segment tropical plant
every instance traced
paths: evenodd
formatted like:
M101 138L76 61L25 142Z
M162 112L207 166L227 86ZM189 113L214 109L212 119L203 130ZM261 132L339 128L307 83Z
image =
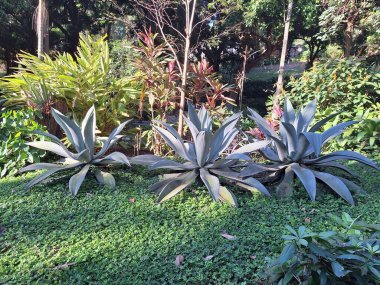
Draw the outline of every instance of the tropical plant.
M330 231L315 233L303 226L300 227L296 230L289 226L285 226L289 234L283 235L286 244L279 257L270 264L266 274L270 284L319 284L323 285L332 284L379 284L380 280L380 225L376 224L369 224L350 217L347 213L343 213L341 218L331 215L329 216L338 223L339 231Z
M318 102L319 107L315 115L315 120L320 120L339 110L344 111L335 117L337 121L357 119L363 120L370 118L371 114L378 114L379 111L376 104L380 93L380 75L375 66L369 65L365 60L352 57L348 59L327 59L316 62L310 70L304 72L302 76L298 78L294 78L289 82L286 94L292 101L295 106L301 106L304 102L308 102L316 98ZM346 130L347 135L330 142L329 146L332 150L336 150L342 147L346 149L359 150L360 148L356 138L359 132L359 124ZM332 125L328 123L322 129L326 130Z
M22 53L18 55L18 73L0 79L0 87L4 93L4 97L8 99L6 103L7 106L26 105L37 109L45 116L49 116L51 106L63 112L67 111L80 120L84 118L88 109L95 104L99 119L99 130L107 134L114 126L119 125L121 120L136 115L138 108L138 93L131 83L131 78L125 77L118 79L111 75L111 62L108 44L105 38L94 38L88 35L81 35L78 48L75 57L68 53L56 53L52 56L44 54L41 59L29 53ZM64 104L64 109L58 106Z
M193 142L184 142L178 132L171 126L164 122L155 121L167 129L155 125L153 126L165 141L180 158L186 162L182 163L152 155L143 155L132 158L130 163L149 165L150 170L159 169L167 169L178 172L164 175L164 179L152 185L151 190L158 194L158 202L162 202L171 198L200 178L208 190L212 198L216 201L221 200L237 206L237 201L234 194L220 183L218 176L234 184L250 191L254 191L258 190L266 195L270 195L267 190L258 180L252 178L240 179L238 170L240 166L239 160L247 160L251 159L245 153L252 152L266 145L268 142L262 141L249 144L241 148L224 158L220 156L227 148L238 133L236 125L240 117L240 113L234 114L225 120L217 131L212 132L212 120L204 105L197 113L193 105L188 104L188 117L184 116L184 119L188 126L192 136Z
M46 129L33 119L36 115L32 109L21 109L19 110L6 110L2 114L0 110L0 177L3 177L7 175L13 175L17 173L19 169L26 165L26 163L30 163L39 162L42 157L45 156L45 152L40 150L34 149L28 146L26 142L34 141L42 138L43 137L32 132L35 131L43 131Z
M76 195L91 166L123 165L125 164L129 165L129 161L125 155L119 152L115 152L105 155L115 143L123 136L118 135L130 121L124 122L113 130L99 151L95 154L96 135L95 137L96 121L95 109L93 105L88 111L80 126L75 121L71 120L57 110L52 109L52 114L54 118L64 131L70 144L75 148L76 153L69 151L63 143L58 138L51 134L38 131L36 133L50 138L52 142L44 141L29 142L27 145L56 154L64 158L64 163L57 164L53 163L38 163L27 166L19 171L22 172L41 170L47 171L39 175L26 184L27 189L36 184L40 183L51 175L59 171L80 168L80 171L71 177L69 181L69 189L72 194ZM115 187L115 180L112 174L96 169L94 173L98 182L111 187Z
M327 122L339 113L333 114L317 123L309 128L309 126L313 120L316 110L316 99L305 106L306 107L296 113L289 99L286 99L283 110L283 115L280 122L279 129L279 134L257 113L253 110L249 108L250 116L256 123L260 129L272 143L261 150L262 155L267 159L272 162L270 165L263 165L259 168L254 164L248 165L241 173L241 177L248 177L265 172L270 172L269 181L274 181L281 177L282 180L278 187L278 194L285 196L291 194L292 190L291 186L295 174L303 184L312 201L315 201L317 186L316 181L317 179L323 182L349 203L354 204L353 198L350 192L349 188L360 189L358 185L351 181L342 177L320 171L326 168L333 168L345 171L349 174L353 173L343 165L337 162L340 160L355 160L379 170L375 163L357 152L349 151L338 151L326 154L321 153L324 145L330 140L341 134L345 128L357 122L355 121L350 121L339 124L321 133L316 132Z

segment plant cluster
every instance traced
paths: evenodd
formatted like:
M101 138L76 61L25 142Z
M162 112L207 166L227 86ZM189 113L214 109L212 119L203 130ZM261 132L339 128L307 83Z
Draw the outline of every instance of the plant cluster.
M378 284L380 280L380 224L370 224L354 219L348 213L343 213L341 218L331 215L330 216L338 225L339 231L328 231L317 233L313 232L304 226L299 227L298 230L286 225L289 234L283 235L286 244L280 255L275 261L271 263L267 271L268 280L276 284L286 285L289 284L319 284L323 285L332 284Z
M355 58L347 59L329 59L316 62L312 68L304 73L300 78L291 80L288 85L289 89L287 95L292 98L294 104L298 106L315 98L318 100L319 107L315 114L316 120L320 120L332 114L338 110L343 110L333 121L325 123L324 130L345 119L354 119L364 121L367 119L374 120L379 119L379 104L378 100L380 84L380 77L375 66L370 66L363 60ZM369 136L359 137L361 126L367 124L363 122L349 129L339 138L330 143L331 149L337 149L341 148L361 150L363 141L367 149L375 149L376 144L371 144L375 147L370 147L370 143L371 133Z
M28 163L32 163L39 162L41 158L45 156L45 152L30 147L26 143L37 140L42 138L40 135L33 133L35 131L44 131L45 128L35 121L34 117L36 116L35 112L30 109L24 109L20 110L7 110L0 114L0 177L3 177L7 175L13 175L17 173L19 169L26 165Z
M95 39L88 35L81 35L75 57L68 53L56 53L53 57L46 54L40 59L30 53L20 53L18 63L18 73L0 79L0 87L5 91L6 106L26 105L40 111L44 117L50 117L50 108L54 107L64 112L68 110L71 114L79 119L83 119L88 109L95 104L99 119L99 130L106 133L127 117L132 117L136 114L138 93L133 87L129 77L116 78L110 73L111 63L108 44L104 37Z

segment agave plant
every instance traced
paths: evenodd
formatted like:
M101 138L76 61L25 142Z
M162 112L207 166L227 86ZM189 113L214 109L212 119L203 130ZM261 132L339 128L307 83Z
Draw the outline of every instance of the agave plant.
M270 195L267 190L258 180L250 177L245 179L240 179L238 169L240 160L247 160L251 159L245 153L254 151L264 146L268 143L262 141L250 144L243 147L224 158L221 158L221 154L225 151L238 133L236 126L241 114L235 114L225 120L217 131L212 132L212 120L208 112L203 105L198 114L193 105L189 104L189 117L183 116L191 133L193 142L184 142L176 130L165 122L156 121L154 127L164 140L181 159L186 162L182 163L152 155L143 155L132 158L130 163L149 165L150 169L168 169L177 172L164 175L164 179L151 186L151 190L158 194L158 203L167 200L174 196L200 178L215 201L221 200L237 206L236 198L234 194L220 183L218 176L223 178L228 182L239 186L250 191L254 191L258 190L266 195ZM164 128L157 125L161 124Z
M342 170L351 175L355 175L350 170L336 161L345 160L354 160L372 167L379 170L375 163L358 153L351 151L337 151L327 154L321 154L323 146L329 141L343 132L345 128L357 122L358 121L350 121L339 124L321 133L316 133L323 125L339 113L333 114L309 127L314 117L316 110L316 100L313 101L306 105L305 108L296 113L290 101L286 99L284 105L284 109L279 128L279 134L270 127L266 120L253 110L249 108L250 118L254 120L260 129L272 143L259 150L265 158L272 162L270 165L261 165L249 164L241 173L242 178L265 173L269 174L269 181L273 181L282 177L282 181L278 188L279 194L288 195L295 174L304 186L310 197L310 199L314 201L316 197L316 179L320 180L328 186L349 203L354 205L354 201L349 189L350 188L358 190L360 187L350 180L326 172L320 171L326 168L333 168Z
M123 165L124 164L129 165L129 161L125 155L119 152L114 152L106 155L112 145L114 145L122 136L118 135L130 120L123 123L113 130L103 145L99 152L95 153L95 147L96 139L95 135L96 119L95 109L93 105L88 111L80 126L75 122L56 110L52 108L52 114L57 123L60 125L66 135L69 142L75 148L76 152L71 152L57 137L47 133L36 131L37 134L44 135L53 141L40 141L27 143L30 146L51 152L64 158L64 163L57 164L53 163L38 163L30 165L20 170L20 172L24 172L38 170L47 170L33 179L26 185L27 190L34 185L39 183L58 171L80 168L79 172L72 176L69 181L69 189L72 194L76 195L88 172L91 166ZM94 173L97 180L100 184L115 187L115 180L112 174L96 169Z

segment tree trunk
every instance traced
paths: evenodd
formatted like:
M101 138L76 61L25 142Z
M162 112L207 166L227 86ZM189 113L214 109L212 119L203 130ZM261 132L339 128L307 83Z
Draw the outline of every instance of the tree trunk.
M277 107L278 105L278 98L281 93L283 89L283 82L284 78L285 64L287 49L289 36L289 32L291 16L292 11L293 7L293 0L289 0L286 17L284 31L284 35L282 49L280 61L279 72L276 90L274 97L274 103L273 107Z
M49 47L48 22L48 13L46 7L46 0L39 0L39 4L38 4L36 17L35 19L36 23L37 45L37 53L39 58L42 58L43 53L48 51Z
M344 55L346 58L350 56L351 55L353 40L353 29L354 25L353 22L349 21L348 20L346 29L344 32Z
M180 105L178 125L178 132L181 137L183 136L183 117L185 105L186 90L187 78L187 72L188 64L190 49L190 41L193 27L193 23L195 12L197 0L191 0L185 0L186 12L186 19L185 36L186 34L185 41L185 45L183 65L181 83ZM193 1L192 9L190 7L190 3Z

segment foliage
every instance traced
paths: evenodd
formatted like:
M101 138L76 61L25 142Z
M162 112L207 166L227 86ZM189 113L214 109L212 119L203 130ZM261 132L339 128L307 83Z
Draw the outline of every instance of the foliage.
M338 223L339 231L326 231L318 233L313 232L304 226L299 227L298 231L288 225L286 227L289 233L282 236L285 241L285 246L281 254L270 266L268 272L269 281L284 285L289 284L378 284L380 281L380 224L370 224L354 219L348 213L343 213L341 218L330 214L331 218Z
M58 53L53 57L45 54L42 59L27 53L20 54L18 64L21 66L18 73L4 78L0 82L0 87L5 89L7 99L7 105L23 104L36 108L46 115L50 113L50 107L57 103L64 103L75 117L82 119L88 110L94 103L99 114L98 123L100 131L107 132L124 118L132 116L136 113L130 112L137 103L137 93L135 89L130 87L129 79L125 78L117 79L110 75L110 61L108 44L104 38L94 39L90 36L81 35L81 39L75 57L67 53Z
M324 144L342 133L345 128L357 122L351 121L341 123L321 133L317 133L318 130L337 114L333 114L319 121L309 128L309 126L313 120L316 110L316 100L314 100L296 113L290 101L287 98L284 105L283 112L279 127L279 135L268 122L253 110L249 108L250 118L254 120L267 139L272 143L261 150L262 155L272 163L269 165L259 165L251 164L242 171L241 176L248 177L262 173L271 173L267 179L270 181L275 181L281 178L281 182L278 187L278 193L283 196L289 196L292 192L291 186L295 174L304 186L309 195L311 200L315 201L317 188L316 179L320 180L348 202L354 204L349 188L356 190L361 188L353 182L339 176L335 176L326 172L320 171L329 168L334 168L342 170L353 175L345 166L337 162L341 160L354 160L380 170L375 163L358 153L351 151L338 151L326 154L322 154Z
M181 159L185 160L185 163L181 163L156 156L150 155L137 156L132 159L132 163L148 165L151 170L158 169L168 169L172 171L178 171L178 173L164 175L164 179L151 186L151 190L159 195L158 202L162 202L171 198L194 183L199 177L207 188L212 198L216 201L221 200L237 206L237 200L233 193L225 187L221 186L218 176L233 182L238 186L253 192L257 190L269 196L268 191L260 182L253 178L243 179L239 178L239 172L234 169L235 166L240 159L245 160L250 159L243 153L255 151L268 143L266 141L249 144L239 149L225 158L221 158L221 154L226 150L238 133L238 131L235 127L240 117L240 113L233 115L225 120L217 131L212 132L212 121L207 111L204 106L196 113L195 108L189 103L189 117L183 117L190 130L193 139L193 143L185 143L175 129L168 124L163 122L157 122L166 128L166 130L158 126L153 126L165 141Z
M323 200L310 202L305 191L295 192L297 199L287 200L268 199L263 195L252 195L246 192L239 194L239 209L220 203L214 203L204 187L190 187L191 191L183 192L167 202L157 205L155 196L150 193L149 186L158 180L152 176L158 173L134 166L129 172L122 169L112 172L118 182L114 191L100 186L93 180L85 180L75 200L67 196L65 180L56 180L43 185L36 185L32 191L23 191L23 185L36 174L0 179L0 253L0 282L7 284L86 284L90 283L105 284L192 284L268 284L267 280L260 280L266 267L266 256L275 257L281 253L285 225L298 226L304 224L314 232L318 232L335 229L335 225L327 217L328 213L340 214L344 211L369 223L378 223L380 194L378 187L380 180L379 172L351 162L348 167L364 177L363 186L368 195L358 197L357 205L353 207L327 192ZM179 267L174 264L177 255L184 255L184 260ZM237 238L233 241L222 237L220 233L227 233Z
M69 185L70 192L74 195L76 195L88 172L91 166L123 165L125 164L129 165L129 161L125 155L119 152L113 152L106 155L110 149L122 136L118 135L129 121L123 123L112 131L100 150L95 154L96 136L95 138L96 120L95 109L93 105L88 111L80 126L76 122L71 120L55 109L52 109L52 115L64 131L70 143L75 149L76 153L71 153L58 138L48 133L36 132L49 138L54 142L40 141L31 142L27 145L40 149L51 152L65 158L64 164L44 163L37 163L24 167L21 172L40 170L47 170L33 179L26 185L27 189L34 185L39 183L46 179L51 175L59 171L69 170L75 168L81 168L79 172L74 175L70 178ZM97 169L94 173L98 182L111 187L115 187L116 183L114 177L110 174Z
M7 175L13 175L17 173L17 171L27 163L39 162L41 157L45 156L45 152L28 147L27 142L36 140L41 138L41 136L33 133L33 131L42 131L45 129L34 120L35 113L30 109L22 109L20 110L10 110L0 113L0 177L3 177Z
M379 116L379 111L376 102L379 95L380 77L374 66L369 66L365 61L353 58L348 59L329 59L318 62L314 64L313 68L306 72L298 79L293 78L289 84L289 91L285 93L293 100L293 103L298 106L305 102L313 100L315 97L318 101L319 107L316 113L315 119L319 120L330 115L335 112L340 111L344 111L337 116L335 122L347 119L355 119L359 120L374 119ZM357 149L358 126L356 126L349 136L345 137L345 135L332 144L332 149L343 147L347 149ZM324 130L332 126L327 123Z
M135 74L136 70L133 64L134 60L136 60L137 55L130 40L114 40L109 42L110 46L110 57L111 61L110 66L110 72L111 76L118 78L127 77L133 76Z

